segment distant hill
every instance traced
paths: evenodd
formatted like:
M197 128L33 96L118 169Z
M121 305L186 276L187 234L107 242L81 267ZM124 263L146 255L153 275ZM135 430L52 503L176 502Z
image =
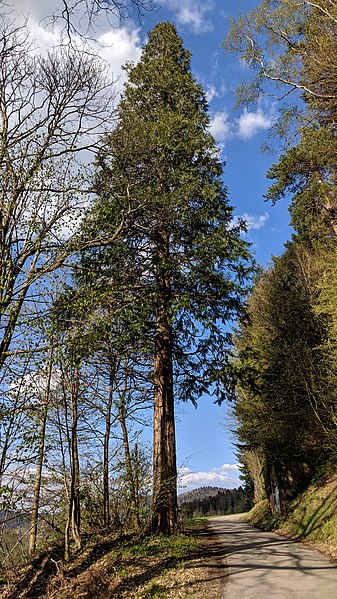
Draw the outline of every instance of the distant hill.
M9 510L4 511L0 510L0 524L4 527L8 529L14 529L20 526L24 526L28 524L30 520L30 515L26 513L17 511Z
M237 489L225 489L217 487L204 486L182 494L178 498L178 503L182 510L188 516L200 516L219 515L243 512L249 510L252 506L252 499L241 486Z
M203 486L192 490L188 492L185 492L179 495L178 496L178 504L180 505L187 502L191 501L195 499L202 499L208 497L214 496L219 492L225 491L225 489L221 487L209 486Z

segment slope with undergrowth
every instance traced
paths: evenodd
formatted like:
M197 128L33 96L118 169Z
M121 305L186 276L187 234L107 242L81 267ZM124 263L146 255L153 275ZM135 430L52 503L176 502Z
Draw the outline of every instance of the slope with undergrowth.
M302 541L306 542L337 560L337 466L330 467L322 476L316 478L303 493L296 498L289 506L289 513L286 518L278 519L273 516L269 510L268 499L256 504L244 520L264 530L273 530Z
M225 583L226 573L224 549L212 533L205 526L205 521L201 520L188 526L184 531L171 536L141 536L132 534L119 537L115 535L93 535L85 540L85 547L66 564L61 546L39 556L33 561L20 568L8 572L5 580L0 585L0 599L75 599L105 599L109 596L124 599L145 599L156 597L195 599L219 596L219 587Z

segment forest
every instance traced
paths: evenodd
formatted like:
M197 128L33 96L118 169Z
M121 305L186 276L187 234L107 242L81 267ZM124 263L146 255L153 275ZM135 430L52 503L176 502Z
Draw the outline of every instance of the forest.
M241 58L254 76L236 91L239 105L249 106L270 95L278 98L279 111L266 142L266 151L276 151L278 158L266 175L271 181L266 200L272 203L289 199L293 234L284 251L264 270L257 265L245 237L246 223L235 220L223 177L224 166L212 134L205 91L191 71L191 56L173 24L162 21L151 30L138 62L125 64L126 82L116 108L113 81L104 63L85 47L68 42L76 29L73 10L82 10L89 26L99 12L107 10L104 2L66 2L54 19L61 19L67 43L42 55L35 51L26 24L17 23L6 3L0 0L0 195L0 364L1 368L0 427L0 550L3 576L12 567L33 558L50 543L60 546L65 563L83 549L90 531L138 531L144 534L174 534L179 524L175 430L175 402L197 402L210 392L218 403L231 402L243 483L256 502L268 497L272 512L286 514L290 500L306 487L324 465L336 459L337 237L336 167L337 65L337 6L333 1L262 0L255 10L232 21L222 49ZM143 443L140 430L153 422L152 447ZM111 2L108 9L123 19L129 4ZM151 7L145 3L133 2L140 12ZM244 504L242 488L234 503ZM212 514L223 509L214 503Z
M178 504L181 509L182 513L188 517L199 517L219 515L224 515L247 512L252 506L252 499L249 492L241 487L234 489L227 489L216 487L202 487L179 495L178 500Z
M238 318L252 265L247 243L241 238L242 223L235 225L222 178L223 168L209 125L205 92L190 71L190 54L172 23L158 23L150 33L138 64L126 64L127 80L117 108L113 111L113 88L105 67L96 55L71 43L42 56L33 51L26 26L4 18L0 35L1 139L1 180L2 226L1 259L1 452L0 456L2 552L5 568L34 554L47 542L61 542L66 563L83 548L83 534L92 529L123 531L127 529L170 534L177 529L178 520L174 401L194 402L211 387L220 402L226 391L220 372L229 355L230 338L224 325ZM151 450L140 439L141 428L153 418L153 442ZM92 165L81 164L80 151L93 152Z
M336 281L336 237L337 233L336 172L336 43L337 7L335 2L263 2L250 14L233 23L225 43L226 49L240 54L255 72L250 82L238 90L238 101L256 101L264 94L273 93L281 99L287 98L271 133L272 142L278 144L279 158L266 175L272 181L265 199L273 203L290 196L289 211L294 232L282 255L274 258L269 267L257 274L251 294L247 297L245 314L240 319L235 335L235 353L232 378L239 455L248 481L254 485L255 502L268 497L272 513L286 515L290 503L326 465L336 460Z

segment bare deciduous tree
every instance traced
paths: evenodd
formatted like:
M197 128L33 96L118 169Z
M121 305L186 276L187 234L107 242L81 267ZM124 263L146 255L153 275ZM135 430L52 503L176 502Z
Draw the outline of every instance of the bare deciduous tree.
M22 309L37 293L38 280L61 266L77 250L88 245L111 243L118 235L123 227L127 209L117 216L116 227L107 240L101 238L87 242L80 239L77 224L84 214L90 191L84 181L80 159L81 151L94 149L98 136L111 121L113 110L113 88L104 64L90 53L68 46L49 53L43 57L37 54L29 41L27 27L18 27L14 22L4 19L0 27L0 367L5 362Z
M129 16L130 12L134 11L139 18L144 12L153 8L154 4L153 0L60 0L59 6L51 17L53 22L61 20L65 21L67 33L69 34L82 32L89 33L92 29L100 15L104 14L110 24L114 25L118 24Z
M101 17L105 18L106 23L111 27L118 27L122 22L132 15L135 15L139 20L146 11L153 10L155 6L155 0L55 0L53 8L43 7L39 6L39 11L42 24L47 27L53 27L57 25L57 29L70 41L75 36L87 37L92 35ZM6 14L11 14L15 8L16 0L0 0L0 9ZM28 8L25 4L22 8L28 13Z

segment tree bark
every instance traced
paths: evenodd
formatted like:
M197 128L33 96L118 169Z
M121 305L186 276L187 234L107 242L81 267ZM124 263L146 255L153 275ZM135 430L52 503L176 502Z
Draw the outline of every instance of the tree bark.
M326 189L320 172L316 172L316 177L320 186L322 195L324 199L323 209L327 212L328 216L334 236L337 236L337 211L335 205L332 200L331 197Z
M136 480L136 478L132 463L128 431L126 423L126 412L125 399L127 388L127 373L125 373L124 388L121 398L118 404L118 417L122 432L124 451L126 472L129 489L132 518L133 524L136 530L139 530L141 526L139 511L138 484L138 475Z
M42 474L44 453L45 441L45 436L47 417L50 398L50 392L52 371L53 359L53 347L50 351L47 380L42 416L40 427L38 455L35 480L33 504L31 518L31 525L29 541L29 554L31 555L36 551L36 547L38 519Z
M287 504L285 492L284 487L285 482L284 478L284 473L280 463L275 460L272 463L268 464L267 471L268 475L269 495L269 501L270 507L272 514L279 514L283 516L287 516Z
M157 300L154 369L154 432L153 455L153 506L152 529L154 533L172 534L177 524L177 478L175 432L172 354L172 330L169 312L171 301L171 290L170 277L166 267L169 252L168 247L169 243L167 235L162 234L160 241L160 260L157 272Z
M110 524L110 505L109 482L109 447L111 431L111 415L113 400L113 393L116 371L116 361L110 354L109 359L109 394L105 418L104 450L103 461L103 515L105 528L109 528Z
M81 549L80 524L80 478L79 459L77 437L78 411L79 377L79 365L75 364L74 379L71 385L72 424L71 437L71 475L69 501L68 517L65 530L65 560L69 562L70 554L70 546L69 539L70 533L77 549Z

